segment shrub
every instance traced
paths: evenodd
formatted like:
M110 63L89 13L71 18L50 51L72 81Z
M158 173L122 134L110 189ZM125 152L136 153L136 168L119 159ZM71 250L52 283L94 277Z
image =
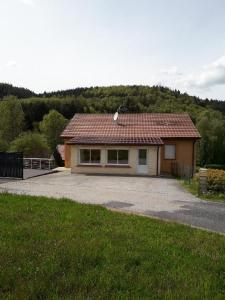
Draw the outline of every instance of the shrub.
M207 174L208 190L211 192L220 192L224 193L225 191L225 171L223 170L213 169L209 169L207 170Z
M11 151L16 151L23 152L23 153L25 157L49 157L50 150L48 146L47 142L44 136L38 133L26 132L22 134L11 143L10 148Z

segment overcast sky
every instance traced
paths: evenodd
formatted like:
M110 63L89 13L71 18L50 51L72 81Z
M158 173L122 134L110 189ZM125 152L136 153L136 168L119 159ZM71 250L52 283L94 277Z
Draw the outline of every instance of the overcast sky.
M26 87L38 92L87 86L103 86L125 84L139 84L148 85L159 84L179 89L198 96L225 100L225 0L101 0L0 0L0 82L7 82L19 86Z

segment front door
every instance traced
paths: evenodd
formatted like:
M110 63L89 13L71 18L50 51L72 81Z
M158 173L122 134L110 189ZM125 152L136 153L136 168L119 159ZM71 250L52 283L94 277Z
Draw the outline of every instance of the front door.
M147 160L148 162L147 155L147 149L139 149L138 152L138 159L137 172L140 174L148 174L148 165Z

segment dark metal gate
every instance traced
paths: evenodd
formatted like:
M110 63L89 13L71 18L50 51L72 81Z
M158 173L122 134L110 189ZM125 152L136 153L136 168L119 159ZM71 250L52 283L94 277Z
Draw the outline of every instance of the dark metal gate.
M6 177L19 178L23 179L23 153L17 152L0 152L0 177Z

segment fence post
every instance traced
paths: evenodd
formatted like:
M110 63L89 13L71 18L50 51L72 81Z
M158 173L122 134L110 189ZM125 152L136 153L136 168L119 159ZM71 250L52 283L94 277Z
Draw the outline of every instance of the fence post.
M203 168L200 168L199 173L199 179L200 189L200 193L205 194L207 193L207 169Z

